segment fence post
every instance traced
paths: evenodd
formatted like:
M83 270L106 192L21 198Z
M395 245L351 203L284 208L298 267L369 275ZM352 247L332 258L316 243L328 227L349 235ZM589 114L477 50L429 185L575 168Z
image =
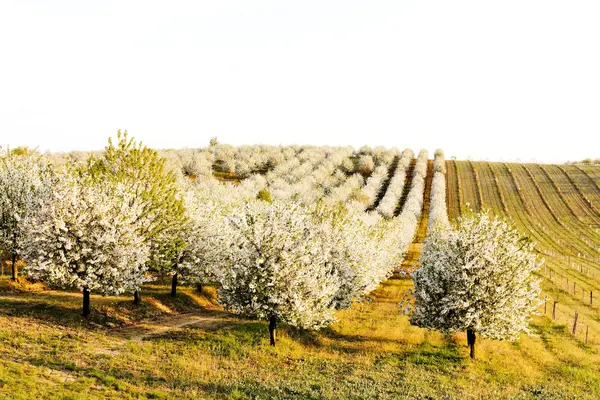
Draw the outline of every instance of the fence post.
M544 304L544 315L547 315L547 299L545 299Z
M553 307L552 315L552 319L555 320L556 318L556 308L557 300L554 300Z
M585 343L587 346L588 342L588 337L589 325L586 325Z
M573 296L576 296L576 284L577 283L573 282Z
M590 305L594 304L593 303L593 293L590 289Z
M576 311L575 313L573 326L572 333L574 335L576 334L576 330L578 317L578 312Z

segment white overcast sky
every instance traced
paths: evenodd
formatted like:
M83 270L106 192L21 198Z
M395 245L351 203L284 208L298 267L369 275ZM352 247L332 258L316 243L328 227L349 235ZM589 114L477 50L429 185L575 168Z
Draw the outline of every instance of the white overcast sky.
M53 151L101 149L109 136L123 129L153 148L205 147L212 135L229 144L283 144L378 145L445 150L447 157L499 160L535 160L551 162L600 156L600 1L563 0L443 1L260 0L164 1L0 0L0 145L25 145Z

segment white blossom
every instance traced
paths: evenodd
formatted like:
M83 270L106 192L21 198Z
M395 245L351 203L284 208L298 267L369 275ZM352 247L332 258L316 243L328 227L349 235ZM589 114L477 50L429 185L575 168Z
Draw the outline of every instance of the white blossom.
M293 326L309 329L317 329L332 323L334 316L334 300L340 286L340 281L332 265L327 262L328 250L324 247L318 227L313 221L312 215L296 201L276 201L272 204L262 201L253 201L234 211L225 224L221 245L221 267L215 274L220 286L218 293L219 300L228 309L236 313L251 315L263 319L274 317Z
M349 177L340 185L330 190L330 193L325 197L325 201L330 204L339 202L344 203L351 197L353 197L355 193L360 191L360 189L364 182L363 176L359 173L355 173Z
M136 198L120 184L95 185L71 171L62 175L51 196L43 205L41 211L27 219L27 244L23 252L24 258L28 265L26 271L33 277L57 286L78 288L105 294L117 294L138 289L145 280L144 273L149 250L142 237L137 232L139 222L145 205Z
M387 218L392 218L397 207L403 192L406 179L406 174L414 155L411 149L406 149L400 158L397 166L389 183L388 187L384 196L381 200L377 208L378 212Z
M323 247L328 250L328 261L334 268L340 279L340 287L335 297L336 307L340 309L349 307L354 301L360 301L366 295L375 289L379 284L390 276L400 259L401 254L396 251L398 246L394 237L390 236L376 213L362 213L338 203L334 206L323 204L317 206L314 212L322 237Z
M377 166L360 191L356 192L355 193L351 202L350 207L363 211L372 206L376 200L379 193L381 191L388 174L389 166L386 164L382 164Z
M53 170L38 156L34 154L26 154L18 155L9 151L0 156L0 250L4 250L15 258L21 256L23 248L26 243L27 219L33 217L40 212L42 203L51 195L54 178Z
M428 222L428 232L431 233L436 230L449 228L450 224L448 218L446 200L446 186L444 153L440 150L436 150L434 161L434 173L432 181Z
M373 172L375 165L373 158L371 155L365 154L366 155L361 155L359 161L359 171L363 174L369 174Z
M398 251L405 253L412 242L417 230L420 217L422 212L425 181L427 170L428 154L426 150L421 150L418 156L414 171L410 190L408 194L401 212L399 216L388 220L387 225L389 234L395 237L399 247Z
M437 231L427 237L424 243L421 256L421 268L413 273L415 303L411 317L412 323L425 328L453 331L470 330L490 339L514 339L522 332L529 333L529 319L539 305L540 281L531 274L540 267L533 252L534 244L520 235L507 221L486 214L473 214L459 218L457 229L452 229Z
M185 188L186 223L177 230L177 235L184 243L177 256L174 272L181 274L184 280L191 282L205 282L212 279L215 275L214 271L220 264L220 257L223 250L220 246L223 242L220 237L225 234L224 225L224 214L229 213L236 203L222 201L222 198L216 197L203 185L189 184Z

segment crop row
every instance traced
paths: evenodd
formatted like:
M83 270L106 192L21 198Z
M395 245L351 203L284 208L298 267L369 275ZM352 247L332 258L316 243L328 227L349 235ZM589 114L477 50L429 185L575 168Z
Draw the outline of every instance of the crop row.
M428 159L428 152L425 150L421 150L417 158L410 189L407 197L400 214L397 218L392 219L391 222L394 228L394 234L401 245L402 252L406 252L416 233L423 206L424 197L425 181L427 173Z
M444 153L440 150L436 150L434 157L434 173L431 186L428 221L428 232L432 232L436 229L441 228L447 228L449 225L446 202L446 182L445 173L446 171L444 157Z
M599 266L597 254L598 234L587 225L573 216L573 211L577 210L582 215L589 215L592 220L598 216L588 204L594 200L585 201L579 188L564 177L555 173L553 167L543 167L487 163L480 162L473 165L481 180L483 204L494 206L496 213L511 215L518 228L527 233L537 242L537 249L546 260L547 267L563 273L570 281L585 290L594 290L598 285L597 278ZM594 199L595 193L588 193L589 198ZM584 178L580 176L578 182L581 185Z
M352 206L363 211L372 206L383 187L385 181L388 175L389 165L384 163L375 168L371 176L367 179L365 184L355 196L352 202Z
M469 166L475 182L475 186L477 195L477 200L478 206L475 208L480 211L483 207L483 197L481 184L478 173L474 166L473 161L469 160Z
M600 215L599 211L595 207L593 203L587 193L583 191L581 187L576 183L574 179L571 175L567 173L566 169L562 166L556 166L562 173L585 202L595 215Z
M398 164L389 183L386 191L377 208L377 211L383 216L387 218L392 218L397 207L400 199L404 190L407 175L407 171L414 156L414 154L411 149L406 149L402 154L398 162Z

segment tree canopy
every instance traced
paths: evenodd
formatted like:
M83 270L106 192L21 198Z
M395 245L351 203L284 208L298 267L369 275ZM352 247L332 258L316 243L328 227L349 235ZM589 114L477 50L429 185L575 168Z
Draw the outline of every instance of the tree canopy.
M421 268L412 274L415 300L411 316L411 323L426 328L447 331L466 331L492 339L516 339L521 332L529 333L529 319L539 305L540 281L532 274L541 266L533 252L534 243L523 237L507 221L484 212L480 214L471 213L459 219L457 228L435 231L425 239L421 257Z

